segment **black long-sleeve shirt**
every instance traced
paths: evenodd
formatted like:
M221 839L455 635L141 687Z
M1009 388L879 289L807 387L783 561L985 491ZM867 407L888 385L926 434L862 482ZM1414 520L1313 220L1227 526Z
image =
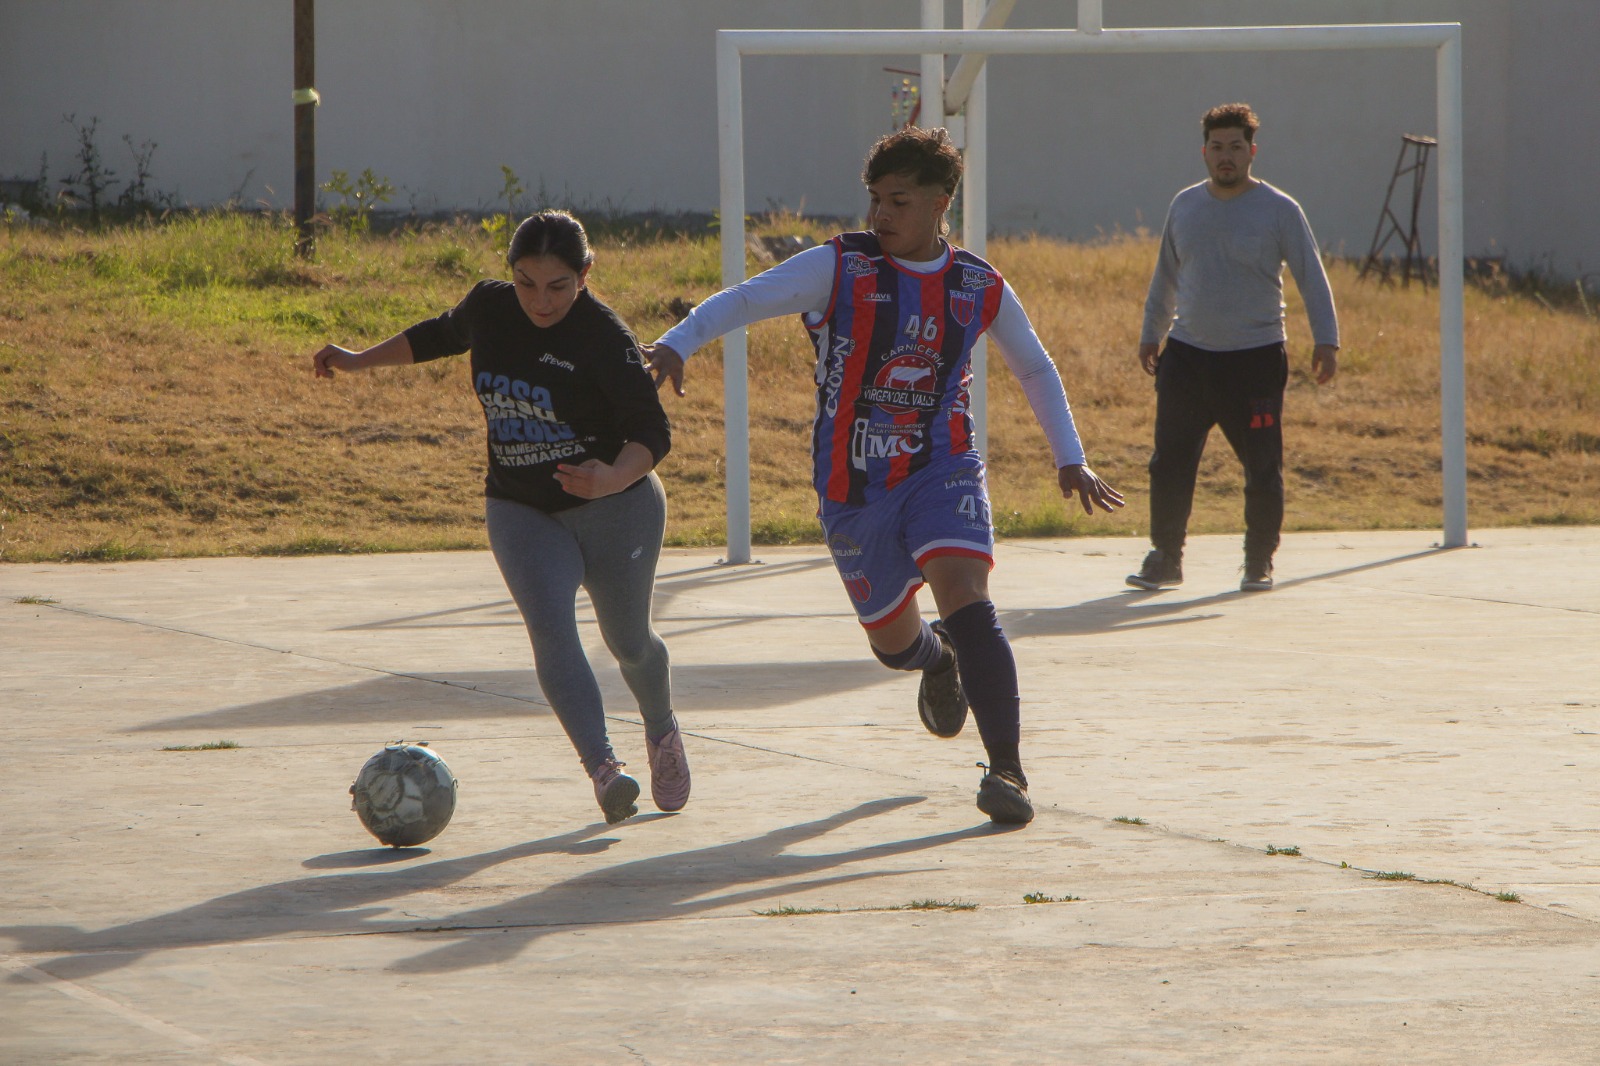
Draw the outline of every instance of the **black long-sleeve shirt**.
M517 501L551 513L587 502L564 491L554 476L558 463L578 464L592 457L612 464L626 442L637 442L648 449L658 464L671 448L670 426L633 334L616 314L584 290L561 321L550 327L537 327L520 306L512 283L487 280L476 285L454 309L404 330L417 363L470 350L474 389L486 415L488 464L485 495Z

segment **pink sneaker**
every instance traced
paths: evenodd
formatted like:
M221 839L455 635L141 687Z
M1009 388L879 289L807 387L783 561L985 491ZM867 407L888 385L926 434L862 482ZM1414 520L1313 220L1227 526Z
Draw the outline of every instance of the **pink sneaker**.
M640 791L638 781L621 770L625 764L612 757L601 762L591 774L596 798L608 824L613 824L639 813L635 801Z
M652 798L659 811L676 812L684 807L690 794L691 778L680 729L675 728L657 740L646 739L648 761L650 766Z

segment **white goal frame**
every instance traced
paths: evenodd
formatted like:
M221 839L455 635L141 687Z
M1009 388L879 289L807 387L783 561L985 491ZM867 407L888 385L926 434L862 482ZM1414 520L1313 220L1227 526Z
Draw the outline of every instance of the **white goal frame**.
M1199 28L1101 29L1098 0L1080 0L1079 29L719 30L716 37L722 274L724 288L745 281L746 242L742 62L745 55L916 55L924 57L924 125L940 124L945 108L944 56L1031 55L1127 54L1427 48L1435 51L1437 124L1443 537L1442 548L1467 545L1465 427L1461 28L1459 23ZM741 328L724 335L727 563L751 562L750 470L747 329ZM977 214L976 245L969 225L967 245L981 255L986 206L983 77L980 73L966 114L967 220ZM975 352L973 413L984 442L983 367ZM924 21L943 9L940 0L924 1ZM968 22L974 1L967 0Z

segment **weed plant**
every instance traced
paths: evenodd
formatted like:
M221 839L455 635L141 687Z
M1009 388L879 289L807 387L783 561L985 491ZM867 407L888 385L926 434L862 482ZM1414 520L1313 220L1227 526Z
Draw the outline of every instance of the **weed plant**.
M338 226L320 236L316 263L295 259L293 222L277 214L177 213L99 228L11 226L0 232L0 560L109 560L215 554L277 554L482 548L483 427L463 357L316 382L309 372L311 354L327 341L358 349L456 304L477 279L506 277L502 245L475 219L357 232ZM1154 391L1133 357L1155 242L1136 233L1082 245L1029 237L992 240L987 254L1009 278L1060 368L1093 465L1130 499L1124 512L1088 519L1059 499L1045 443L999 353L989 353L989 458L995 519L1003 537L1142 534ZM1350 264L1329 264L1344 334L1339 378L1320 388L1308 376L1310 344L1297 294L1288 293L1292 372L1286 407L1288 530L1436 528L1440 520L1437 291L1358 282ZM1589 301L1507 284L1479 284L1466 296L1469 513L1473 526L1600 523L1600 324ZM817 541L807 442L813 410L813 353L798 323L781 319L752 327L749 354L754 539L761 544ZM716 237L663 224L602 221L591 227L598 254L590 285L649 341L721 284ZM666 397L675 447L660 471L669 491L669 544L707 546L724 544L721 344L690 358L686 398ZM1241 528L1241 473L1220 435L1214 435L1200 474L1192 531L1235 532ZM753 221L752 233L824 238L836 227L791 213Z

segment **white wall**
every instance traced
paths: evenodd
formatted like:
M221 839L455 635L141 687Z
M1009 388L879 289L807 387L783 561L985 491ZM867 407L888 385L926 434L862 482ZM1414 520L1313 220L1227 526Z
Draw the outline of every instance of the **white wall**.
M919 0L322 0L317 11L318 175L371 168L401 187L393 207L489 209L501 186L500 164L512 166L528 187L580 208L713 210L717 202L713 36L718 27L910 27L919 24ZM1403 132L1433 133L1433 54L1419 51L1314 54L1147 57L1001 57L991 61L991 224L999 231L1033 230L1073 237L1160 224L1173 191L1200 177L1198 115L1214 102L1248 99L1264 117L1256 173L1300 198L1324 246L1356 256L1368 250ZM98 116L106 162L126 175L132 163L120 135L157 142L153 183L194 203L215 203L236 194L286 207L292 203L291 4L282 0L0 0L0 177L35 175L42 150L56 179L69 171L76 139L61 115ZM1600 270L1600 215L1591 204L1600 162L1600 0L1104 0L1105 26L1463 22L1467 249L1573 274ZM866 145L890 126L890 65L915 69L914 56L874 58L752 57L746 60L747 173L752 210L771 202L822 214L855 215L863 203L856 174ZM1020 0L1010 26L1073 26L1075 0ZM947 24L960 25L959 3L948 0ZM1435 234L1428 190L1424 237Z

